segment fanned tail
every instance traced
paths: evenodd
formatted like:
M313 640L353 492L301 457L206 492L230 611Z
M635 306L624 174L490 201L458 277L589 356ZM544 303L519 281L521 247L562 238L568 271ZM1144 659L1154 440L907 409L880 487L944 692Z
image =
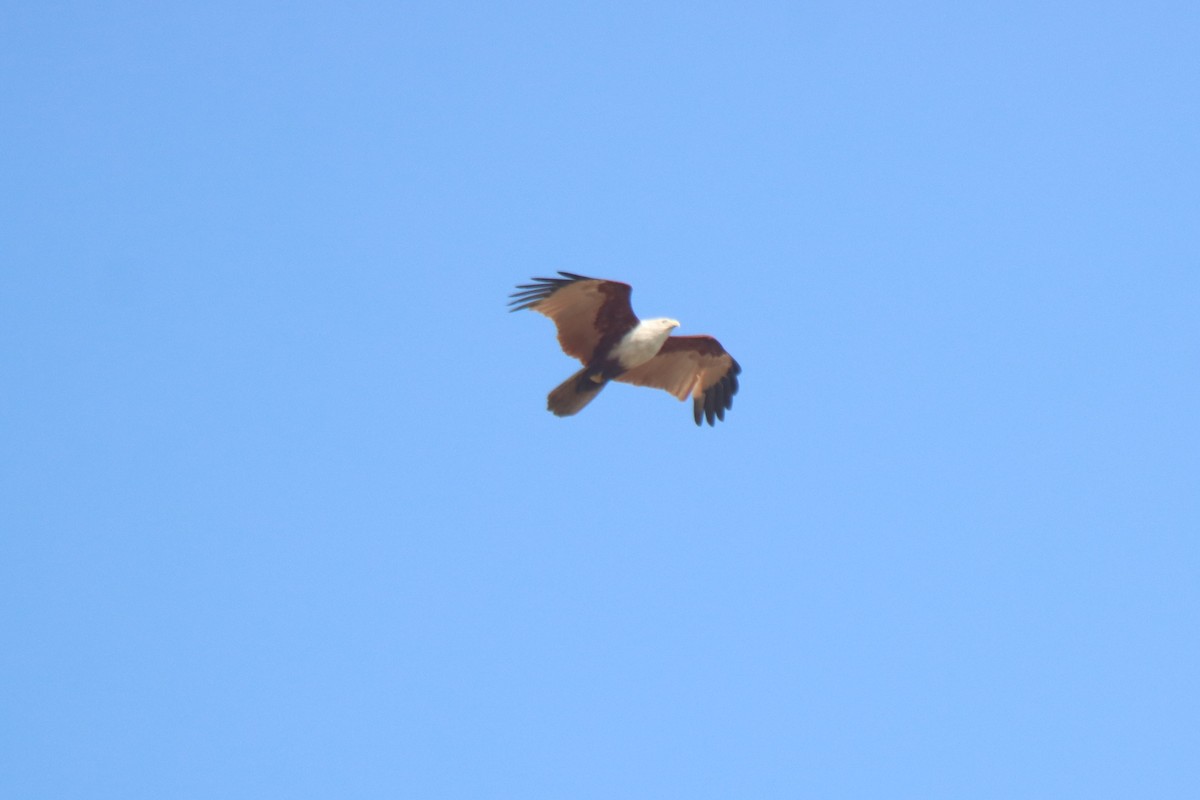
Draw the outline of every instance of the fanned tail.
M586 367L570 377L551 392L548 397L548 410L560 417L573 415L577 413L596 397L607 381L603 380L597 381L587 375L588 371Z

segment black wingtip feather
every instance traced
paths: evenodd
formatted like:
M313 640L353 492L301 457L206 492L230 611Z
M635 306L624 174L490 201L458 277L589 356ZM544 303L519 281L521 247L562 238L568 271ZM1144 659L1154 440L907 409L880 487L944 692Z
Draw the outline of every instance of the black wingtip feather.
M516 286L517 291L509 295L513 299L507 304L512 307L509 311L518 311L530 308L551 295L557 290L574 282L596 279L563 271L558 271L562 278L534 277L533 282Z
M703 421L707 421L710 426L715 426L715 421L724 421L726 411L732 409L733 403L733 397L739 389L739 384L736 376L742 371L740 367L735 360L729 371L706 391L702 397L694 403L694 418L697 425L701 425Z

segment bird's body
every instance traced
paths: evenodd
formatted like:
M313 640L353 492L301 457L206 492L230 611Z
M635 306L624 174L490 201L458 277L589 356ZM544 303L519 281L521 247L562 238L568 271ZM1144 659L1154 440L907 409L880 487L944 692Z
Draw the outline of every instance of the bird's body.
M671 337L670 333L681 323L669 318L638 320L629 303L631 288L628 284L560 272L561 278L534 278L535 283L519 286L511 304L514 310L530 308L551 318L557 326L559 341L565 353L579 359L585 366L549 394L548 409L559 416L574 415L589 403L610 380L664 389L683 401L692 395L697 426L705 418L711 426L731 407L741 367L712 336Z
M648 362L656 356L674 328L679 327L679 323L674 320L663 318L642 321L627 333L622 338L614 347L610 357L626 370L632 369Z

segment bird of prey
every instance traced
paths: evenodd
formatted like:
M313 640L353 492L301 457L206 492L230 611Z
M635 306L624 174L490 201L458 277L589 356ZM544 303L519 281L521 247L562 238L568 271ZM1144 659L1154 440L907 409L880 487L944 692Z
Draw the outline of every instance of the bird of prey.
M559 271L559 278L533 278L534 283L519 285L509 304L512 311L530 308L554 320L560 345L566 354L580 360L585 365L548 395L548 410L559 416L572 416L584 408L610 380L662 389L682 400L693 397L693 416L698 427L704 419L711 427L716 419L722 420L738 389L739 365L714 337L704 335L670 336L681 323L669 318L639 320L630 306L631 288L628 284Z

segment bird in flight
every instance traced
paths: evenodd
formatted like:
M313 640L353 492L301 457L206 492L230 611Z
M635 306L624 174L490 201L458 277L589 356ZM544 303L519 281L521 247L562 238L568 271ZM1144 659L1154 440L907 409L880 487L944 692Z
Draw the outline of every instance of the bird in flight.
M548 410L559 416L572 416L584 408L610 380L662 389L682 400L693 397L693 416L698 427L704 419L711 426L724 417L738 388L739 365L715 338L706 335L670 336L681 323L669 318L639 320L630 306L631 285L559 271L560 278L533 278L534 283L519 285L512 296L510 312L529 308L552 319L557 327L558 339L564 353L580 360L585 366L553 390L548 397Z

